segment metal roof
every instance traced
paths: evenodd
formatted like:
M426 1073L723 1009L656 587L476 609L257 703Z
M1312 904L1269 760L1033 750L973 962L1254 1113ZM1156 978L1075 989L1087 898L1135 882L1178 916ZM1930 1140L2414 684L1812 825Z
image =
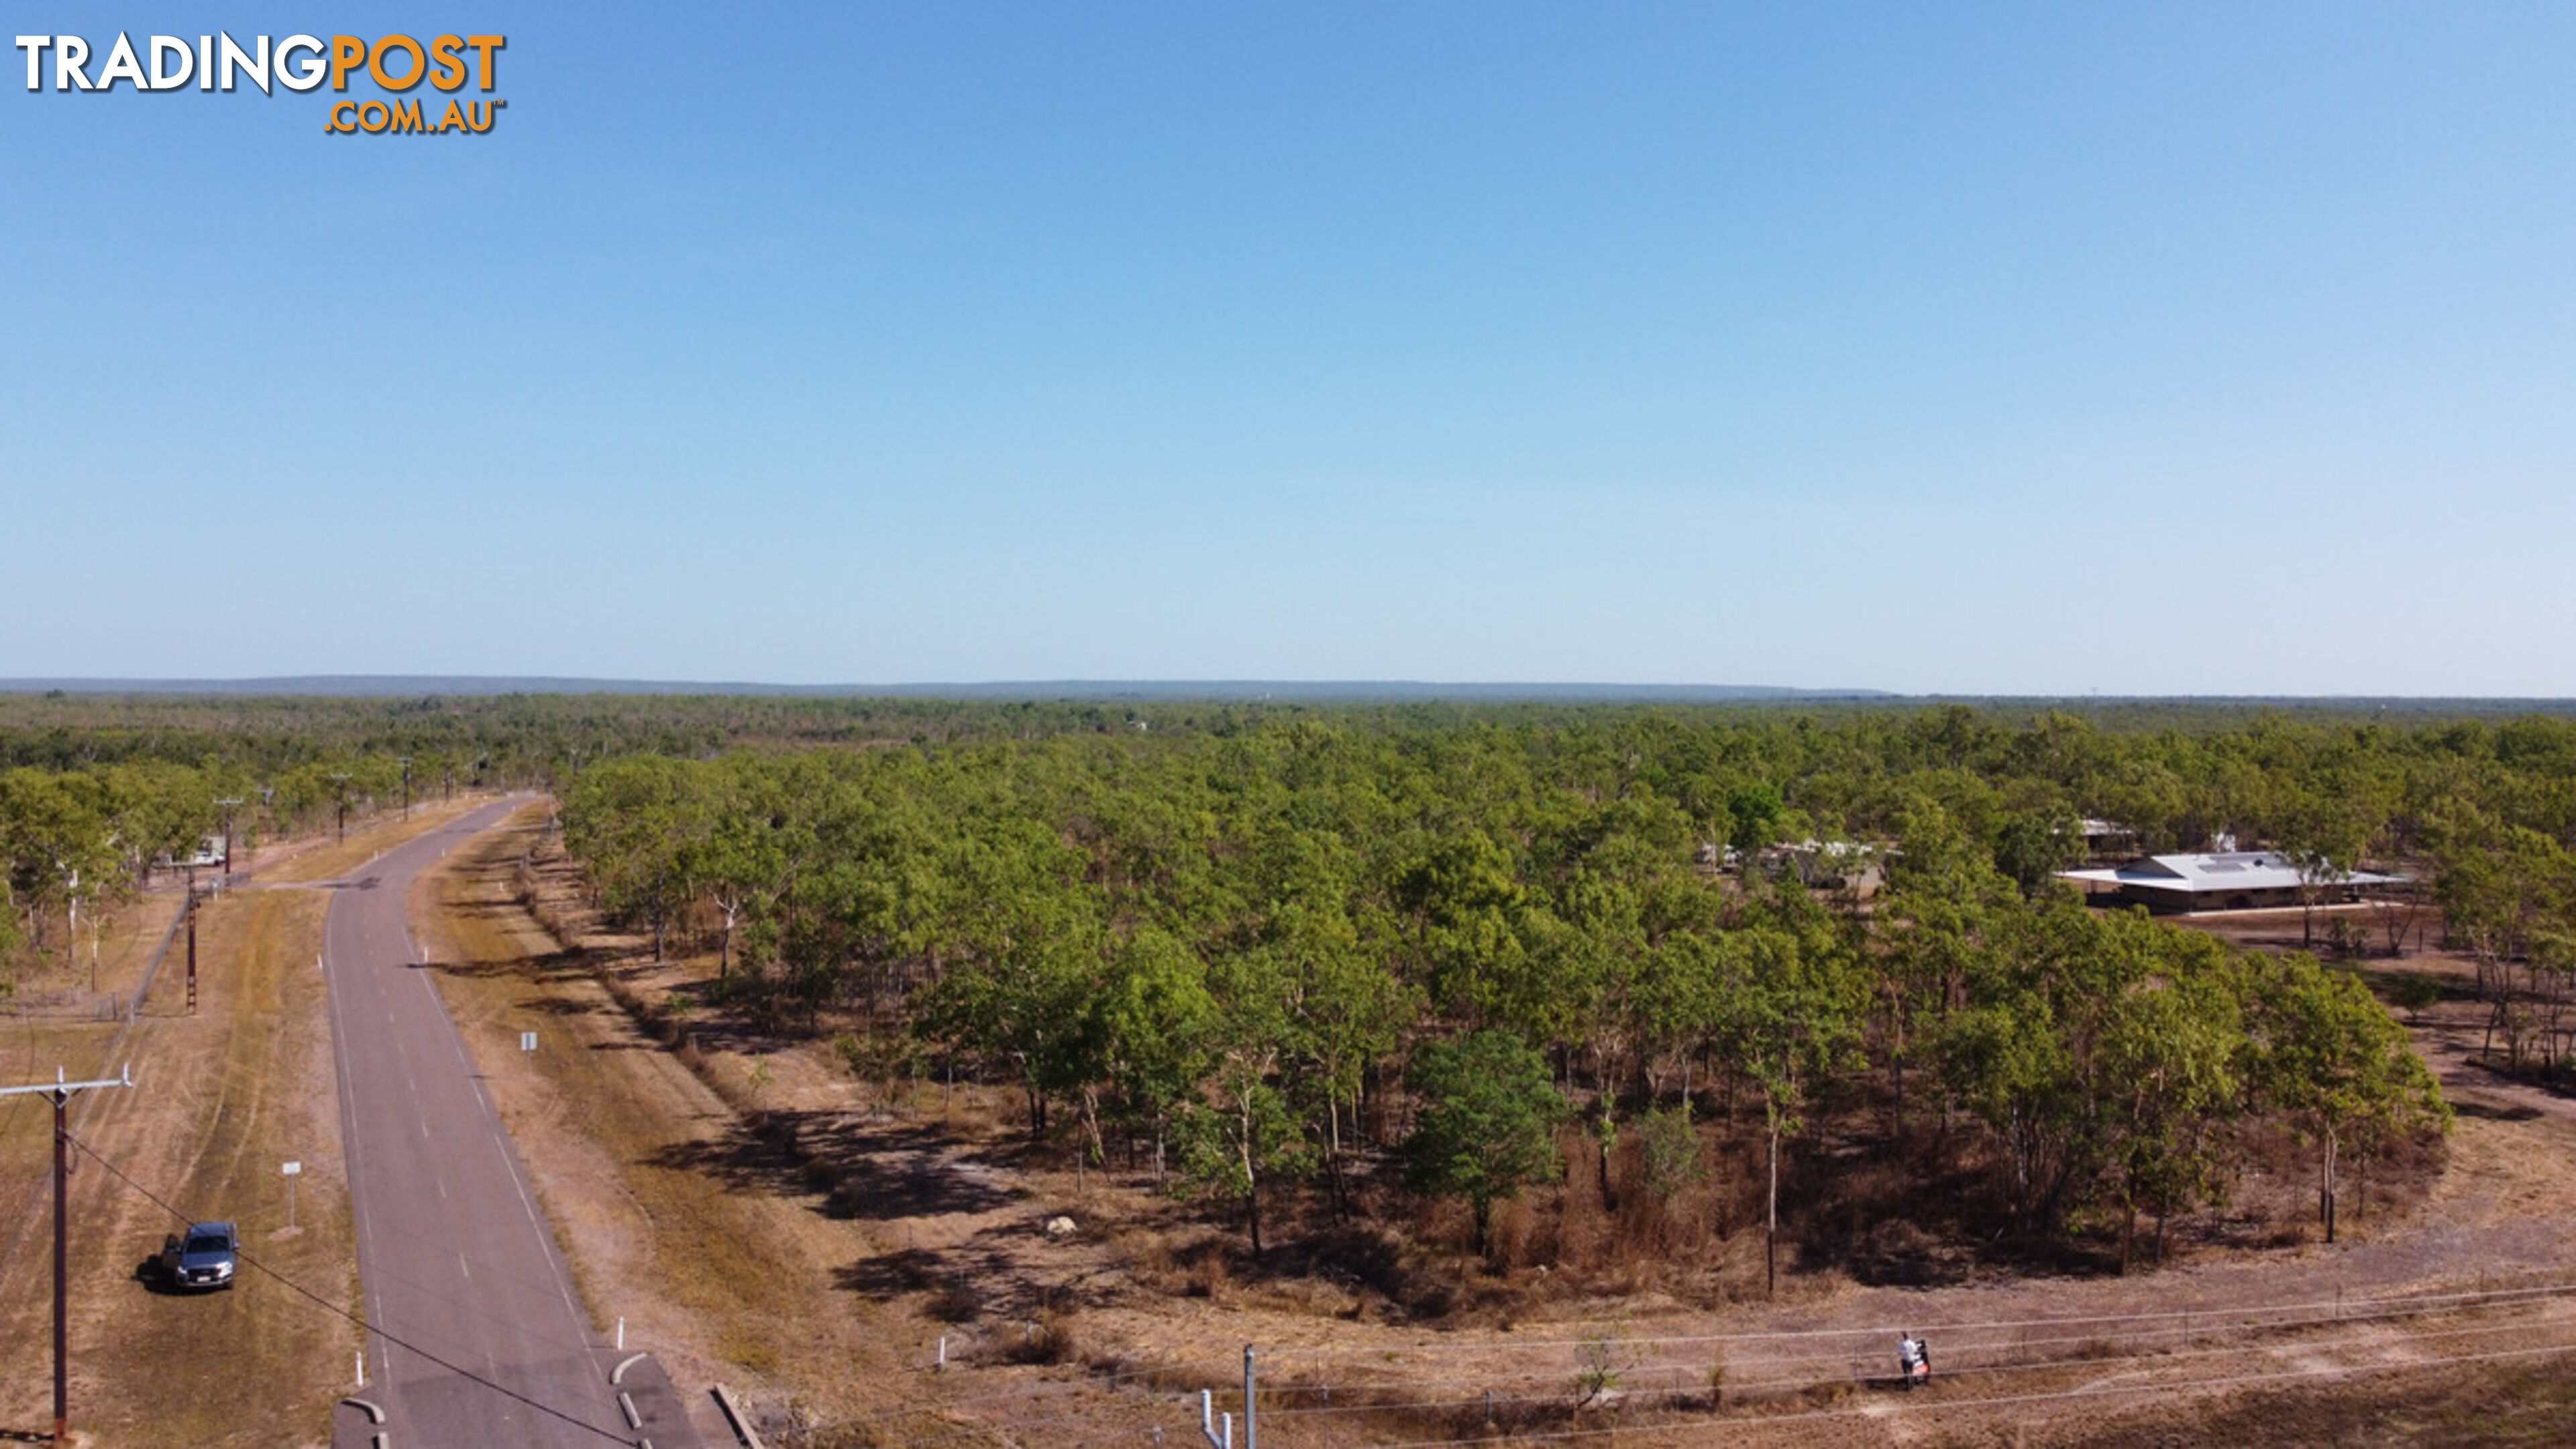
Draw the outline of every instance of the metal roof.
M2253 890L2295 889L2306 883L2292 858L2275 851L2231 852L2150 856L2115 868L2063 871L2058 878L2190 894ZM2338 885L2403 884L2409 877L2354 870L2329 876L2323 883Z

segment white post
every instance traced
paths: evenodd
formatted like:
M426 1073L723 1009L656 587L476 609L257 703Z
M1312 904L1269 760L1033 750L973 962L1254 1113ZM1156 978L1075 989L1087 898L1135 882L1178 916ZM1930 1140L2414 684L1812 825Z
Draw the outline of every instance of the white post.
M356 1368L356 1386L361 1389L366 1388L366 1382L364 1369L363 1350L354 1355Z
M616 1350L622 1354L625 1346L625 1321L622 1316L617 1320L616 1335Z

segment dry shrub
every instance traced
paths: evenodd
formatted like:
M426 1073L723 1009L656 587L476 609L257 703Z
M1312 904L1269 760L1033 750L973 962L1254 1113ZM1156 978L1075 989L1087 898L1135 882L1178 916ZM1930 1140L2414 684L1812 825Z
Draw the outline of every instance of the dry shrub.
M1168 1233L1147 1228L1132 1227L1117 1233L1113 1239L1114 1252L1129 1274L1141 1286L1156 1293L1175 1294L1184 1290L1184 1277Z
M1221 1302L1229 1285L1230 1271L1228 1256L1222 1245L1207 1241L1194 1248L1183 1263L1184 1292L1191 1297Z
M1831 1408L1841 1406L1855 1395L1855 1385L1848 1381L1833 1380L1812 1384L1797 1393L1797 1400L1810 1408Z
M1070 1362L1080 1357L1080 1345L1072 1313L1043 1309L1032 1318L1000 1331L997 1355L1005 1362L1029 1365L1046 1365Z
M1493 1208L1489 1231L1489 1260L1498 1267L1508 1269L1545 1261L1552 1256L1540 1240L1543 1236L1537 1213L1525 1202L1516 1199L1498 1204Z
M932 1289L923 1306L923 1311L937 1321L952 1324L972 1323L981 1314L983 1299L964 1278L956 1278L943 1283Z

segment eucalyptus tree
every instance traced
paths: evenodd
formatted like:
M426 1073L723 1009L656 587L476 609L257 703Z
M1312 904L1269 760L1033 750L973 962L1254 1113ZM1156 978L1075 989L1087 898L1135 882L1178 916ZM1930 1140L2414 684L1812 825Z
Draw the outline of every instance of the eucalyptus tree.
M999 816L977 821L945 845L941 861L953 884L932 936L947 964L929 988L921 1020L927 1035L1010 1065L1026 1093L1032 1140L1046 1138L1050 1100L1100 1078L1097 1019L1090 1006L1099 992L1111 939L1098 899L1080 882L1081 859L1052 832L1035 822Z
M1262 1192L1266 1183L1303 1176L1313 1165L1312 1143L1281 1081L1292 1034L1287 982L1264 953L1226 950L1209 963L1210 990L1219 1007L1208 1039L1208 1063L1184 1121L1184 1166L1193 1184L1206 1196L1242 1204L1251 1248L1256 1258L1264 1252Z
M678 878L710 901L722 916L718 979L730 977L737 933L747 912L755 911L792 885L791 866L811 836L810 792L824 786L823 780L803 779L760 757L737 755L688 769L698 777L680 807L674 868Z
M84 905L97 902L117 887L119 852L105 813L105 793L96 775L18 768L0 774L0 859L6 859L8 897L24 914L31 943L43 949L49 913L59 910L64 920L66 963L75 945Z
M2155 1260L2163 1261L2167 1225L2175 1212L2193 1207L2216 1187L2222 1163L2216 1128L2242 1108L2249 1053L2242 1004L2247 966L2228 947L2204 935L2173 930L2135 915L2114 919L2107 935L2131 938L2140 949L2145 969L2124 983L2112 1003L2097 1047L2110 1191L2122 1213L2121 1268L2131 1268L2141 1208L2156 1213Z
M1369 1068L1393 1051L1405 1026L1420 1014L1420 998L1388 965L1399 936L1395 919L1367 889L1365 862L1351 845L1335 833L1308 827L1268 831L1241 859L1251 878L1244 893L1249 908L1238 939L1251 956L1251 969L1276 980L1290 1096L1302 1110L1323 1109L1322 1164L1337 1210L1348 1207L1343 1168L1345 1121L1356 1123Z
M1726 934L1726 974L1720 989L1721 1034L1730 1059L1760 1093L1764 1111L1766 1292L1776 1292L1780 1159L1783 1139L1802 1132L1807 1097L1819 1081L1856 1063L1869 982L1839 923L1793 893Z
M2270 1101L2304 1123L2318 1150L2318 1207L2329 1243L2336 1239L2339 1154L2352 1139L2427 1125L2447 1126L2451 1115L2429 1070L2412 1051L2405 1032L2356 977L2322 967L2302 953L2266 964L2252 1002L2260 1088Z
M1485 1029L1462 1038L1427 1042L1414 1056L1410 1078L1421 1105L1403 1148L1409 1183L1420 1192L1466 1199L1471 1211L1476 1253L1490 1253L1492 1205L1513 1196L1521 1186L1558 1171L1551 1130L1567 1108L1552 1084L1546 1060L1537 1050L1508 1030Z
M700 769L691 763L652 755L633 755L603 761L582 773L565 793L561 815L567 848L587 863L602 906L615 915L644 923L652 931L656 962L665 959L667 930L691 899L692 844L706 821Z
M1151 1133L1155 1185L1166 1185L1167 1147L1175 1113L1183 1109L1207 1073L1221 1026L1221 1007L1209 990L1205 964L1191 948L1167 933L1148 926L1114 947L1104 988L1088 1004L1100 1050L1100 1070L1133 1123ZM1097 1105L1091 1115L1097 1151Z
M1886 1064L1895 1129L1904 1134L1911 1100L1907 1074L1939 1049L1941 1032L1951 1016L1971 1005L1971 986L1988 978L1987 954L2000 922L2026 911L2012 884L1996 870L1986 853L1938 803L1917 796L1899 807L1900 845L1889 867L1888 889L1877 904L1874 947L1879 1018L1878 1046Z
M215 794L204 774L195 768L153 759L110 766L101 775L100 810L116 849L138 887L154 862L195 853L202 839L216 828Z

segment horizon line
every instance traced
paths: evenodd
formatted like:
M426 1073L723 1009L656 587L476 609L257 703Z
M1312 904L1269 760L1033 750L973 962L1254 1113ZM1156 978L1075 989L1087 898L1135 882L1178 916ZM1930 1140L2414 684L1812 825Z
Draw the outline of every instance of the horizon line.
M1565 680L1445 681L1409 679L1055 679L802 684L739 680L653 680L553 675L305 674L231 677L36 677L0 679L0 695L379 697L541 695L759 695L787 697L954 699L1058 699L1256 702L1265 699L1539 701L1726 702L1943 702L2010 701L2101 703L2174 702L2376 705L2509 704L2571 706L2576 700L2543 695L2481 695L2042 692L2023 693L1938 691L1915 694L1874 688Z

